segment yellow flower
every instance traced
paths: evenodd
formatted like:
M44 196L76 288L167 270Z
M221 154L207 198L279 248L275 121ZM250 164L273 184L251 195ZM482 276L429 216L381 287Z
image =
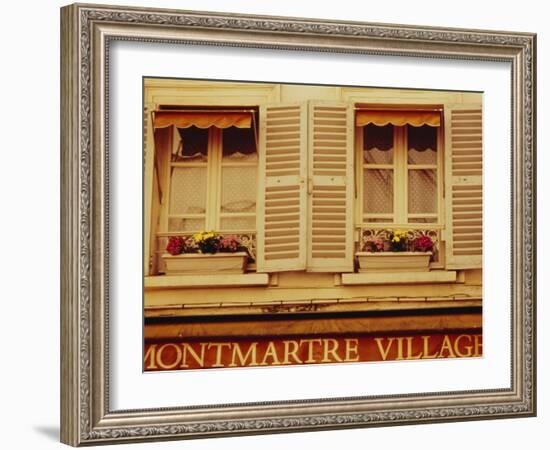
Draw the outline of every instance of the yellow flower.
M192 236L193 240L197 243L199 243L205 240L212 238L216 236L216 233L213 231L203 231L198 233L197 233Z

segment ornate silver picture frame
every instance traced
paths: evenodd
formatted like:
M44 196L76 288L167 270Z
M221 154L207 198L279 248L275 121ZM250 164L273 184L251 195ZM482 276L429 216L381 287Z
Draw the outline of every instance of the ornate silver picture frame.
M182 11L76 4L61 9L61 307L61 441L73 446L270 433L535 416L536 412L536 213L535 209L536 183L536 34L440 28L189 11ZM510 64L511 148L507 150L511 158L511 256L510 337L510 385L505 388L363 396L299 399L185 406L117 410L112 407L110 336L113 324L109 320L110 257L109 226L110 209L109 194L111 180L109 143L110 49L117 40L170 45L227 47L305 52L460 60L472 64L491 61Z

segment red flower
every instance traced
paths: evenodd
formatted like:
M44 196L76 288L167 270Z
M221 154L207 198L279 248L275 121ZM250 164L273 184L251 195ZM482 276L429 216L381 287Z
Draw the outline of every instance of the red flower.
M414 242L414 246L415 250L423 252L427 252L432 250L434 245L434 244L432 240L429 236L425 235L420 235L422 236L417 237Z
M166 249L166 251L172 255L178 255L182 253L183 253L185 246L185 240L181 237L172 236L171 238L170 236Z

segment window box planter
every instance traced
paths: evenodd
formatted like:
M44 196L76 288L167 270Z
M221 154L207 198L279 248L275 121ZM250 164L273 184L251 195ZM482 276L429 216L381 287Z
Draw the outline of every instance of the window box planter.
M165 264L165 271L167 275L218 274L230 274L245 273L248 256L246 252L237 252L235 253L219 253L213 254L191 253L177 255L163 254L162 258Z
M356 254L359 264L359 272L424 272L429 270L429 265L432 252L359 252Z

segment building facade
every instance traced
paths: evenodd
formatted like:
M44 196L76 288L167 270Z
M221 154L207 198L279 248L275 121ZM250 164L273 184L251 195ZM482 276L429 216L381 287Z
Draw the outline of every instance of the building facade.
M144 79L144 296L145 370L287 364L474 356L481 356L482 264L482 97L481 93L160 79ZM215 256L198 259L192 272L173 268L166 249L172 237L188 238L208 230L237 239L246 256L237 271L219 266ZM424 262L420 269L415 264L421 252ZM420 248L418 243L427 238L430 247ZM400 235L407 247L397 248Z

